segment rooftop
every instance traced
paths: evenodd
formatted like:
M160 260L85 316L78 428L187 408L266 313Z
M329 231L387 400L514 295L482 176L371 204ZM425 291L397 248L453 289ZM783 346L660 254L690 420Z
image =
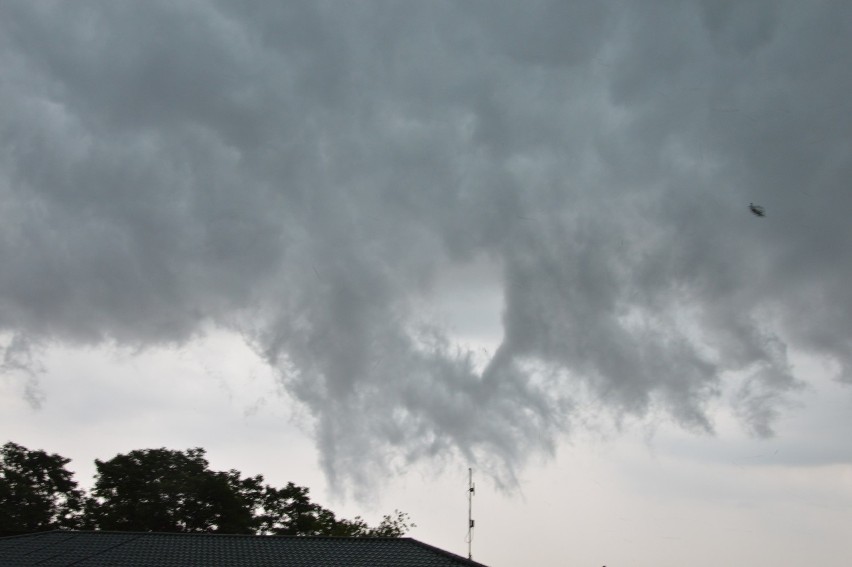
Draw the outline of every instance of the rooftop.
M268 567L472 567L486 567L481 564L410 538L367 538L272 536L91 531L70 531L58 530L0 538L0 563L5 566L50 566L101 567L118 565L138 567L216 566L231 567L259 566Z

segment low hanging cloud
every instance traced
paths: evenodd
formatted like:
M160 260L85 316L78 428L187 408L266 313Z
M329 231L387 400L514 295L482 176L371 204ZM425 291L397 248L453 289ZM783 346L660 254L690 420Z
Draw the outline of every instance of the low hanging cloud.
M627 2L431 3L199 2L4 2L0 15L0 328L14 342L5 350L6 368L32 343L148 345L182 344L214 326L238 332L278 370L285 385L313 414L324 467L330 475L359 482L387 466L456 455L491 464L505 483L532 453L551 450L559 434L570 429L581 389L616 418L662 410L689 430L713 431L711 404L733 389L735 410L750 431L769 436L773 420L804 382L790 369L790 348L827 358L837 366L839 379L852 383L852 236L850 226L852 9L843 2L631 3ZM484 367L416 307L449 268L481 261L498 267L503 295L503 342ZM766 206L766 219L750 216L749 201Z

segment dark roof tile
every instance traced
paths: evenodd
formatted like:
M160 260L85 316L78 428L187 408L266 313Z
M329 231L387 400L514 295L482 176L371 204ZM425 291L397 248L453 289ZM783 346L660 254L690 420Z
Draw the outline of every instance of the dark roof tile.
M102 567L119 565L131 567L184 567L197 566L246 567L436 567L485 566L410 538L362 538L228 535L216 534L191 534L75 531L53 531L0 538L0 564L11 567L25 566L64 567Z

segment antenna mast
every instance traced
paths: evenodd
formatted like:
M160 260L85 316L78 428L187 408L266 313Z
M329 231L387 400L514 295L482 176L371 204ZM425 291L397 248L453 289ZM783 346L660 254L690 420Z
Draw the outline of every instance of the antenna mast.
M472 517L472 500L475 493L475 485L472 479L472 468L469 468L468 507L468 534L466 540L468 544L468 559L472 559L472 546L473 532L475 523Z

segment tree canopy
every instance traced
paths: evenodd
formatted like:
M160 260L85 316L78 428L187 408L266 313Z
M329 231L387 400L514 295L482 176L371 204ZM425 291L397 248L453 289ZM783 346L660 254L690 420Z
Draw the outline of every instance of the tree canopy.
M263 476L243 477L238 470L212 471L201 447L182 451L163 448L138 450L116 456L106 461L96 460L95 484L87 496L77 488L70 472L63 467L70 461L60 456L30 450L9 442L3 448L0 472L0 523L0 527L7 533L17 533L61 527L127 531L202 532L291 535L328 535L358 537L401 537L414 525L406 514L397 510L391 515L386 515L377 526L369 526L359 515L352 519L340 519L331 511L310 500L308 488L289 483L281 489L265 484Z
M132 531L254 533L251 496L243 489L243 482L237 471L217 472L210 470L202 448L190 449L184 452L161 448L132 451L105 461L96 460L97 473L95 484L86 505L86 524L97 529ZM247 479L249 485L256 479Z
M30 450L11 441L0 447L0 535L5 535L63 528L73 528L79 525L83 494L78 488L71 472L64 467L71 461L56 454L49 454L40 450Z

